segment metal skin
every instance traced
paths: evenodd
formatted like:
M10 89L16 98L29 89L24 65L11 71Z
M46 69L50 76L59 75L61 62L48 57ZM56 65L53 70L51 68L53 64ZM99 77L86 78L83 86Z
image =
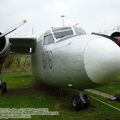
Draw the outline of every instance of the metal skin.
M108 83L115 79L120 73L120 49L117 44L116 44L111 40L110 39L95 35L90 35L87 34L83 35L73 36L65 40L51 44L47 45L43 45L42 42L43 42L43 38L38 39L35 51L32 55L32 64L33 74L36 78L40 80L46 84L58 87L66 87L73 88L81 90L89 88L93 88L98 86L104 84Z

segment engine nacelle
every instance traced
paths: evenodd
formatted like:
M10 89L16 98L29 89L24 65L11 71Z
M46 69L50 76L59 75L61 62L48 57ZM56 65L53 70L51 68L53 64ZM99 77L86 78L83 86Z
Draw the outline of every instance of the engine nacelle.
M6 57L8 55L10 51L10 43L8 38L6 37L1 37L0 40L0 62L2 62Z
M111 34L111 37L114 38L114 42L120 47L120 32L115 32Z
M15 26L2 33L0 31L0 63L1 65L4 61L6 57L9 53L10 51L11 45L8 38L6 37L4 37L17 29L21 26L26 23L26 20L24 20Z

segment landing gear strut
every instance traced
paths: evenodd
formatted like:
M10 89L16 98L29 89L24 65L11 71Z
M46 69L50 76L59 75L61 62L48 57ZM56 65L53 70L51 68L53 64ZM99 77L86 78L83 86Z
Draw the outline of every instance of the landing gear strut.
M0 93L2 94L7 93L7 87L6 82L3 82L2 73L2 65L4 64L0 63Z
M81 92L80 93L79 95L75 95L72 99L72 107L76 110L80 110L88 108L90 104L90 100L89 96L88 96L85 94Z

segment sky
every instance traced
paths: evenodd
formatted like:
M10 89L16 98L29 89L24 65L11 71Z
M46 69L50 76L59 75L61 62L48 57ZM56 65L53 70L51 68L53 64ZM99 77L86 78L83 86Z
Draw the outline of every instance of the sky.
M81 27L87 32L95 32L110 29L115 26L116 26L120 25L120 0L0 0L0 31L3 32L9 28L10 27L15 25L24 19L26 19L27 23L12 34L21 35L31 35L32 33L32 28L34 31L34 35L38 36L46 31L52 27L57 27L62 26L62 22L61 15L65 15L64 19L65 25L72 25L79 24L77 25Z

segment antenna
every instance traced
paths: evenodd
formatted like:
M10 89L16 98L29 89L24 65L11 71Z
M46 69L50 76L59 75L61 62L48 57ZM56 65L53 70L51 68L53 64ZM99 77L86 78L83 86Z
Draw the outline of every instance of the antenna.
M66 16L62 15L61 14L62 22L62 26L64 26L64 17Z
M32 35L34 35L34 28L32 26Z

